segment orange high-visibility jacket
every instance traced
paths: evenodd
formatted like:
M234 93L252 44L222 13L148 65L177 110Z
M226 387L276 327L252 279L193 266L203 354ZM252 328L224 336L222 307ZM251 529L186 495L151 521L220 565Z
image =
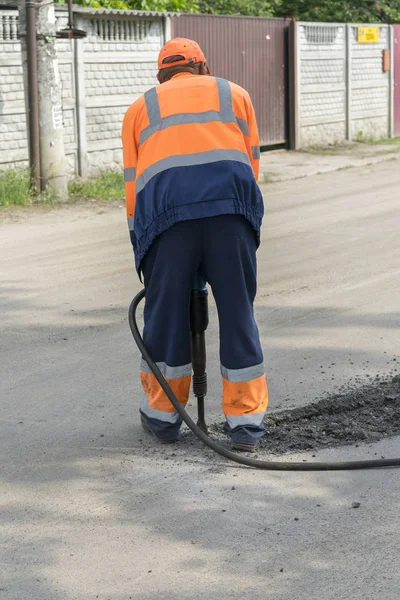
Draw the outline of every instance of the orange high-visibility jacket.
M244 215L253 225L258 238L263 214L263 200L257 183L260 153L259 140L254 110L248 93L237 85L223 79L181 72L169 81L148 91L130 106L125 115L122 130L127 216L138 272L145 254L156 237L179 221L229 214Z

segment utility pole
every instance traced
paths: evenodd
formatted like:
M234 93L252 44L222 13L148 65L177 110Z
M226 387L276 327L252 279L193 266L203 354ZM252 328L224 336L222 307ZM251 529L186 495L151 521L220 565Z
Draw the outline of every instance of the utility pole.
M36 24L36 8L31 4L28 8L24 0L18 0L19 22L18 28L21 47L21 55L23 71L23 76L25 96L25 107L27 131L29 156L29 163L31 174L31 185L35 194L40 192L41 186L40 172L39 121L37 78Z
M67 169L64 146L61 83L55 44L56 40L55 15L54 3L47 0L35 2L37 9L37 66L40 134L40 151L42 188L46 189L48 187L55 191L57 198L61 201L66 201L68 193Z
M32 83L35 73L28 74L26 66L26 50L35 45L30 44L29 36L32 29L26 27L26 36L24 41L24 29L26 21L26 10L31 11L35 7L36 17L36 55L37 71L36 76L39 123L40 173L41 190L52 189L60 201L64 201L68 198L67 176L63 134L63 124L61 86L55 43L56 39L54 3L47 0L19 0L19 9L22 39L22 54L24 66L28 103L28 119L32 111ZM33 144L31 139L29 148L33 148ZM32 166L32 152L30 158Z

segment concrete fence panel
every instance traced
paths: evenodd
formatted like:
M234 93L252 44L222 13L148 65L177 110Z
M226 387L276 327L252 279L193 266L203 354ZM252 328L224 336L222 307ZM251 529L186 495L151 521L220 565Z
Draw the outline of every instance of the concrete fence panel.
M79 62L79 68L84 71L78 74L84 86L84 96L86 104L86 163L83 167L83 172L92 173L99 169L120 167L122 163L121 142L121 128L123 116L129 105L149 88L156 84L157 62L158 53L164 42L163 25L162 17L144 20L119 16L112 19L93 15L80 15L79 27L88 32L88 38L81 44L84 60Z
M0 168L11 167L28 164L28 149L24 89L21 56L21 48L18 36L18 11L2 11L0 13Z
M170 14L74 7L75 26L88 32L85 40L56 40L62 90L64 139L70 177L76 175L89 176L105 168L121 168L122 156L120 135L123 116L128 106L139 96L156 83L157 57L160 48L171 35ZM312 23L299 23L297 27L296 79L297 83L296 103L298 146L330 144L355 139L382 138L392 134L393 126L393 76L383 69L382 52L393 47L392 26L383 25L375 26L375 40L360 43L358 25ZM28 165L28 151L25 100L20 45L18 34L18 12L14 10L0 10L0 168ZM67 14L65 7L56 7L57 30L67 26Z
M299 97L300 145L306 145L328 143L332 140L339 141L344 139L346 135L346 42L345 25L302 23L298 27L299 37L299 56L300 60Z
M389 136L389 109L390 105L389 98L389 72L383 72L383 66L382 51L390 49L390 27L385 25L379 26L379 42L371 43L358 43L358 26L350 24L349 29L350 45L349 49L351 70L351 105L350 109L351 123L351 139L373 138L377 139Z
M62 90L64 141L70 177L80 174L86 176L94 175L103 168L122 168L121 129L123 115L130 104L152 86L156 84L157 56L170 30L168 26L168 15L133 11L118 11L75 7L75 25L89 34L82 40L57 40L56 45ZM6 11L0 10L0 169L28 165L28 148L24 88L20 44L18 36L18 12L14 10ZM58 30L66 27L68 19L66 9L56 8L56 26Z
M311 23L300 23L298 27L298 105L300 146L333 144L349 140L389 137L391 133L391 79L389 71L383 71L383 50L390 50L391 27L386 25L374 26L375 38L369 42L359 42L359 29L367 26L358 25Z

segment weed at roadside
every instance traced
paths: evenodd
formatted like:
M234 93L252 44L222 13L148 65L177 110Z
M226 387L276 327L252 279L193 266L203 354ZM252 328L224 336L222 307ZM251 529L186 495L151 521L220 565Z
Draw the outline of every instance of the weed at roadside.
M23 168L18 169L8 169L0 173L0 208L12 206L19 206L23 207L32 206L54 206L58 203L57 192L49 187L45 191L40 194L35 196L30 186L30 174L29 169ZM100 173L98 177L86 180L80 179L76 179L69 184L69 198L68 203L74 203L80 200L88 199L105 200L111 200L123 198L125 194L123 174L117 171L108 170Z
M25 206L32 203L32 195L30 189L30 175L28 169L8 169L0 173L0 207L5 207L13 205L18 206Z
M118 171L108 170L102 172L98 177L86 180L80 179L76 179L69 184L69 190L72 200L91 198L102 200L110 200L123 198L125 194L123 174Z

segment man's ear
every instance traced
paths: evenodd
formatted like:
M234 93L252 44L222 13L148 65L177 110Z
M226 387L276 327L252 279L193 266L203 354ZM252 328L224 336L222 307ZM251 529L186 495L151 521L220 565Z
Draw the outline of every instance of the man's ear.
M201 65L200 74L203 75L210 75L210 70L207 63L205 62L204 61Z

